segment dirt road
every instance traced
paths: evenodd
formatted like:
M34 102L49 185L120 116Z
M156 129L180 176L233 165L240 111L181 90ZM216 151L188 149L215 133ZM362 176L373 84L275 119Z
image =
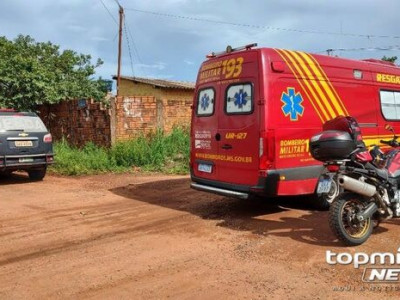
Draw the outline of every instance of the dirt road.
M382 297L386 299L400 295L400 284L361 284L362 268L356 270L352 265L332 266L326 263L326 251L343 252L396 252L399 245L399 221L385 222L365 244L357 248L342 247L333 237L328 227L326 212L310 211L295 198L275 203L237 200L190 190L188 177L128 175L110 175L72 178L49 176L42 182L30 183L25 176L17 175L10 179L0 179L0 299L53 298L114 298L137 299L171 298L210 299L224 298L277 299L309 299ZM349 291L334 291L348 287Z

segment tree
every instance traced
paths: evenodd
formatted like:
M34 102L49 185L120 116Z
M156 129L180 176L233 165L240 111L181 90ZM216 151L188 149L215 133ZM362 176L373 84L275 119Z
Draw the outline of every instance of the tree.
M386 61L390 62L395 63L397 59L397 56L388 57L384 56L383 56L382 60L385 61Z
M95 80L91 77L95 74L95 69L103 63L99 58L95 64L92 64L90 55L79 54L71 50L60 51L60 47L49 42L37 42L29 36L20 35L15 40L11 41L4 37L0 37L0 107L5 107L23 110L33 110L36 105L57 103L63 100L79 98L92 98L99 100L104 97L104 84L103 80Z

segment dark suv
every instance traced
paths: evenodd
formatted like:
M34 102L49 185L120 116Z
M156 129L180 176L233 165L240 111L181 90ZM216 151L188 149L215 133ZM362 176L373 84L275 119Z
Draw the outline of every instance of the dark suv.
M54 162L54 156L52 142L52 137L44 124L41 120L35 113L27 112L17 112L7 109L0 109L0 174L9 174L14 171L19 170L27 171L31 180L42 180L46 174L47 166Z

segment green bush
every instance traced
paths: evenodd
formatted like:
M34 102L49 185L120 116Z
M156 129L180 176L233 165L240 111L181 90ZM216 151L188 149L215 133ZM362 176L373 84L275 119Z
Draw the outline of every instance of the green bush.
M131 170L134 168L139 168L145 171L158 171L175 174L184 174L188 173L189 156L189 130L186 128L176 127L170 134L166 135L162 131L158 131L147 136L142 136L128 141L118 142L109 149L97 146L91 142L88 143L81 149L71 146L64 140L55 143L55 163L52 167L53 171L60 174L69 175L92 174L107 172L123 172Z

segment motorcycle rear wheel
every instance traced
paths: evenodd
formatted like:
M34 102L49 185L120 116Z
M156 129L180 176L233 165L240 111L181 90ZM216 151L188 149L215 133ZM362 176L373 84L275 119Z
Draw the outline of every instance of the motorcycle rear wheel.
M360 221L356 218L356 214L365 209L366 203L361 196L353 193L343 193L336 198L330 207L329 214L329 224L332 231L340 241L349 246L355 246L363 244L370 236L374 227L371 218Z

